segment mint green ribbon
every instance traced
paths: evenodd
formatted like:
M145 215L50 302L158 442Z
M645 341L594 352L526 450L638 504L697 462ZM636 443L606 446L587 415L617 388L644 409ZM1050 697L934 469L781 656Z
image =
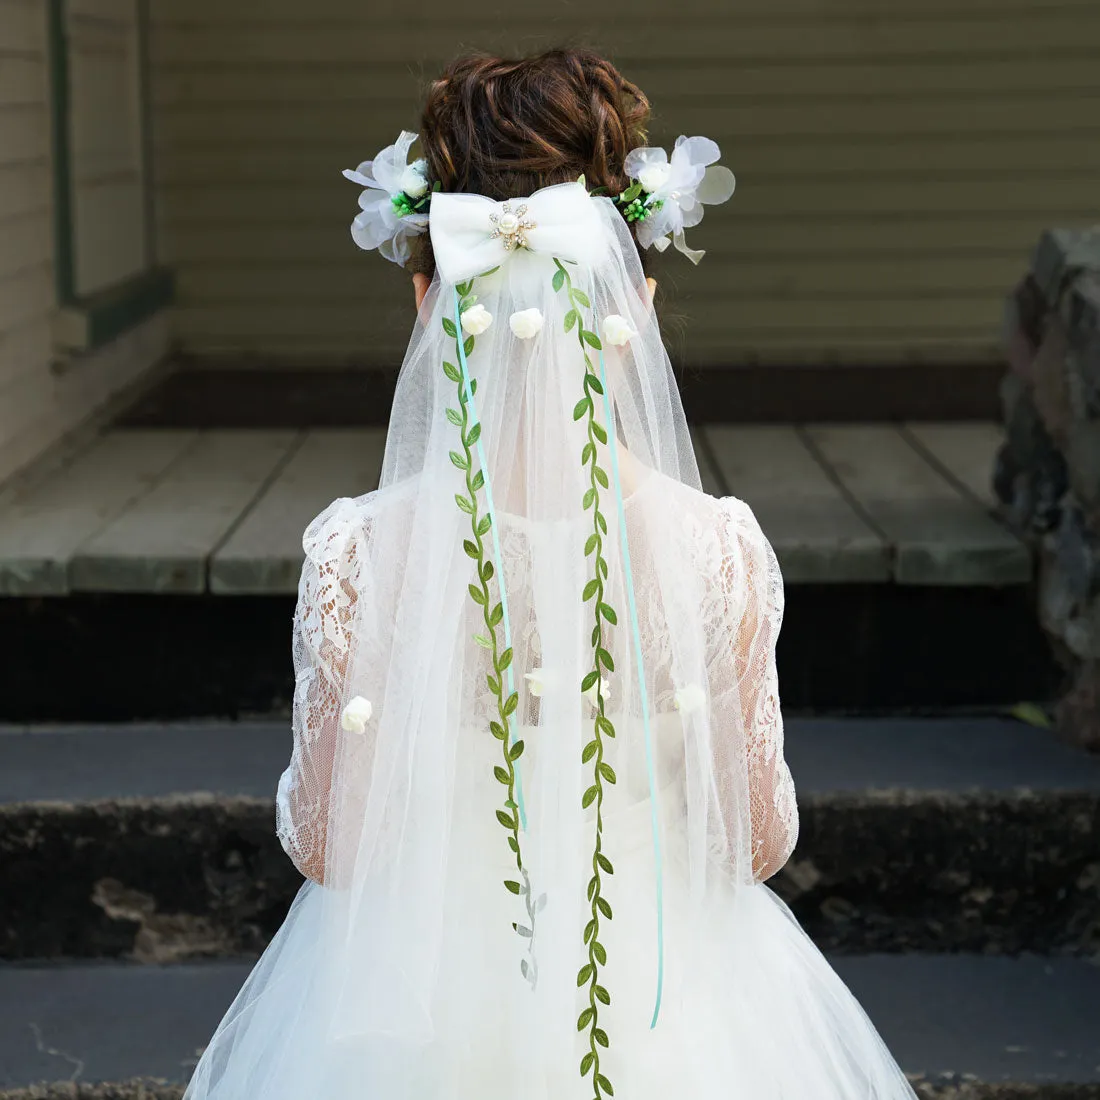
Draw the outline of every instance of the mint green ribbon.
M658 793L654 761L651 725L635 590L633 579L613 413L609 396L605 360L601 342L599 353L600 379L602 388L620 532L625 584L638 680L642 713L651 808L656 884L658 971L655 1002L650 1029L656 1028L661 1007L664 979L664 935L663 870Z
M487 510L490 520L494 557L502 610L502 618L506 648L512 649L512 639L500 540L487 459L482 440L483 436L479 436L475 445L479 463L483 474ZM454 319L461 371L473 422L480 423L462 335L460 299L456 288L454 294ZM514 763L516 775L516 800L523 830L528 829L519 760ZM509 736L509 747L515 744L517 737L515 713L508 718ZM515 691L514 660L506 669L509 696Z

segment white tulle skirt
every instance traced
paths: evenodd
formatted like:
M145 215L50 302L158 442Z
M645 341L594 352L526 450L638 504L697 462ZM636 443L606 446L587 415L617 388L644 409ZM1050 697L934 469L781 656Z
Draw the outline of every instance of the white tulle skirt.
M665 989L658 1025L651 1030L656 974L654 865L648 801L609 816L605 827L620 848L613 879L614 919L602 935L609 953L604 981L614 997L599 1019L612 1039L601 1065L619 1100L667 1100L682 1097L750 1097L754 1100L890 1100L915 1095L859 1005L779 899L765 886L724 886L694 906L676 856L675 825L665 830ZM530 993L520 977L508 921L516 916L500 880L500 833L473 824L459 837L469 855L451 866L448 915L429 1039L343 1029L326 975L324 888L308 882L220 1026L195 1073L185 1100L399 1100L588 1100L592 1082L579 1077L579 1062L586 1049L571 1006L551 1023L523 1007ZM567 974L548 974L543 961L539 981L578 993L572 964ZM577 965L583 961L578 929Z

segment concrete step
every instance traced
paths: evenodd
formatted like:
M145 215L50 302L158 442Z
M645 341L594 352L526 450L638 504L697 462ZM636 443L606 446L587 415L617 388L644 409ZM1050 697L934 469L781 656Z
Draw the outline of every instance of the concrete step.
M929 1093L968 1097L1095 1100L1100 1094L1100 1032L1095 1023L1100 996L1100 966L1083 960L1028 957L1013 959L975 956L871 955L831 960L868 1012L903 1068L927 1083ZM115 1091L90 1091L87 1097L174 1097L249 970L249 963L224 961L163 967L120 964L0 966L0 1098L30 1095L14 1091L39 1082L65 1083L55 1095L73 1098L78 1083L117 1082ZM158 1081L163 1091L137 1092L141 1079Z
M166 719L265 712L290 704L289 624L301 569L303 527L336 496L365 493L378 483L386 432L376 426L338 429L115 429L50 467L0 489L0 636L18 637L0 676L7 719L29 721ZM994 705L1054 696L1060 678L1036 616L1031 553L999 520L990 481L1002 430L991 422L759 426L700 423L692 431L704 489L714 495L735 494L753 505L783 567L788 599L779 653L787 704L806 709L887 709ZM118 653L126 653L128 676L118 677Z
M774 885L819 944L836 951L1092 952L1100 949L1100 760L1063 745L1045 731L997 718L895 719L795 719L788 722L787 750L799 789L802 825L798 849ZM0 900L0 958L126 957L150 962L259 952L277 927L301 880L274 840L271 793L289 754L289 730L279 722L107 727L8 728L0 734L0 851L6 885Z

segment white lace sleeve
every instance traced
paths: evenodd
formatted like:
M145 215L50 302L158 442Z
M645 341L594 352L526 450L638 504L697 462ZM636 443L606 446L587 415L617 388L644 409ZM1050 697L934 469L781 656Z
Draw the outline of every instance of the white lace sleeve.
M735 632L735 671L746 746L751 824L753 872L755 880L764 881L782 868L793 850L798 836L798 816L793 781L783 753L783 723L781 714L775 652L784 610L783 582L776 557L749 506L734 499L722 502L727 505L734 551L722 573L725 588L736 584L742 591L728 591L728 605L741 609Z
M340 721L345 678L349 664L351 626L360 592L362 526L356 524L353 503L343 499L336 501L309 525L302 540L305 556L293 626L293 658L295 673L292 720L293 742L291 761L279 781L276 804L276 829L281 844L302 874L321 883L324 878L332 774L340 735Z

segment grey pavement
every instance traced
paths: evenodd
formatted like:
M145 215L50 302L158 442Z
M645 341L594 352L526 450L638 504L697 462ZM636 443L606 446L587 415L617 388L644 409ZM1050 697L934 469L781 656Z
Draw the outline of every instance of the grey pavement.
M284 719L261 721L42 727L0 726L0 803L27 801L88 801L119 798L146 798L197 792L270 797L290 754L289 723ZM991 717L951 717L947 718L800 718L787 721L786 752L801 795L886 789L961 791L980 789L1100 790L1100 757L1086 755L1057 740L1052 733L1013 720Z
M867 1011L904 1069L912 1074L972 1074L988 1082L1100 1082L1100 967L1085 960L972 956L880 955L836 958L833 963ZM248 963L221 962L164 967L121 964L0 966L0 1087L10 1088L46 1080L116 1081L148 1076L183 1081L249 971Z

